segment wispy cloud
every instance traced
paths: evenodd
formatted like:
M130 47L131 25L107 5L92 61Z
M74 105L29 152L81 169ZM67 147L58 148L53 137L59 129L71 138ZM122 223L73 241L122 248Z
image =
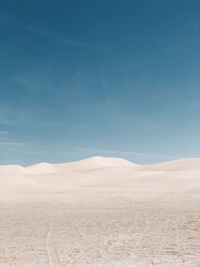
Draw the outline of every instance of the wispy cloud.
M9 132L2 130L0 130L0 135L8 135L9 133Z
M62 43L66 45L73 46L78 46L90 48L106 48L106 46L101 44L93 43L85 42L81 41L77 41L70 39L68 39L63 36L57 36L57 39Z
M7 126L14 126L22 124L25 120L26 119L28 110L19 107L13 106L9 104L5 104L1 106L0 107L0 125Z
M23 146L26 144L22 142L16 142L18 141L14 142L16 141L1 141L0 139L0 146Z
M161 45L172 47L170 46L173 46L169 43L158 38L151 37L150 40L151 41Z
M9 132L5 132L6 134L1 135L1 132L5 133L3 132L5 131L0 131L0 146L9 147L18 146L22 146L26 145L26 143L21 141L22 140L16 140L18 139L9 136L8 133Z
M61 127L65 124L63 122L58 120L54 122L46 120L45 117L51 110L48 108L40 107L32 105L33 106L25 107L14 106L9 105L5 105L1 107L0 108L0 124L1 128L12 127L24 127L24 126L32 128L46 128L53 127L54 129L57 127ZM9 134L5 131L1 130L0 135L4 135Z
M51 39L52 41L55 40L65 45L70 46L90 48L98 48L102 49L107 48L107 46L103 44L100 44L91 42L76 40L72 38L69 38L62 34L49 31L36 27L32 26L28 26L27 29L30 33L41 36L41 37L46 38L44 37Z

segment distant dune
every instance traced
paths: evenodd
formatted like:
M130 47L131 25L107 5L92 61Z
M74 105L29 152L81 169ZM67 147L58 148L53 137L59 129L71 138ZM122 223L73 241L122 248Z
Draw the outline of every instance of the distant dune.
M68 188L86 188L90 187L97 188L134 188L134 190L139 190L154 191L159 189L159 191L166 190L184 191L200 189L200 158L185 159L162 163L149 165L140 165L132 163L124 159L116 158L94 157L74 162L57 164L45 163L36 164L25 168L16 165L4 166L0 166L0 188L1 195L11 195L50 194L62 192Z
M113 158L97 157L98 156L86 159L85 159L78 161L66 163L54 164L47 163L45 162L33 165L26 168L28 171L36 173L42 173L63 172L71 170L76 171L92 171L100 169L109 168L123 168L136 167L139 165L130 162L124 159L117 158Z

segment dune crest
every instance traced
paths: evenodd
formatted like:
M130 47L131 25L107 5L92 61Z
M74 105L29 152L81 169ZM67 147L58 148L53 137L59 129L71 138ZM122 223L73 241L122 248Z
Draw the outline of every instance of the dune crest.
M29 171L37 173L43 173L60 172L72 170L77 170L88 171L105 168L120 168L135 167L139 166L139 165L132 163L127 160L119 158L115 158L103 157L96 156L94 157L93 157L77 161L66 163L59 163L55 164L47 163L45 162L33 165L26 168Z

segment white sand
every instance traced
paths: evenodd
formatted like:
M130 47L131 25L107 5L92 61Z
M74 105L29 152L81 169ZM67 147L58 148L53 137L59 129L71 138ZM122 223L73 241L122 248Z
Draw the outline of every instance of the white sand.
M170 162L151 165L138 165L123 159L96 157L75 162L59 164L41 163L25 168L18 166L0 166L0 267L62 266L182 266L200 266L200 158L178 160Z

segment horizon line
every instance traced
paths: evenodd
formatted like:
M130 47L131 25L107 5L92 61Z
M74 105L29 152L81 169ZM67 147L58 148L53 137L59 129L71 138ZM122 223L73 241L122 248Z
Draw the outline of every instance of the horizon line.
M95 155L97 156L93 156L84 158L78 160L62 162L52 162L44 161L36 162L32 164L25 165L17 164L1 164L0 162L0 167L11 166L16 166L24 168L28 168L28 167L40 164L48 164L52 165L61 164L75 163L81 161L90 159L95 158L113 159L118 159L125 160L130 163L142 166L155 165L159 164L172 162L184 160L190 160L199 159L200 161L200 157L195 157L184 158L180 158L164 161L160 161L152 163L137 163L129 160L125 158L117 157L103 156Z

